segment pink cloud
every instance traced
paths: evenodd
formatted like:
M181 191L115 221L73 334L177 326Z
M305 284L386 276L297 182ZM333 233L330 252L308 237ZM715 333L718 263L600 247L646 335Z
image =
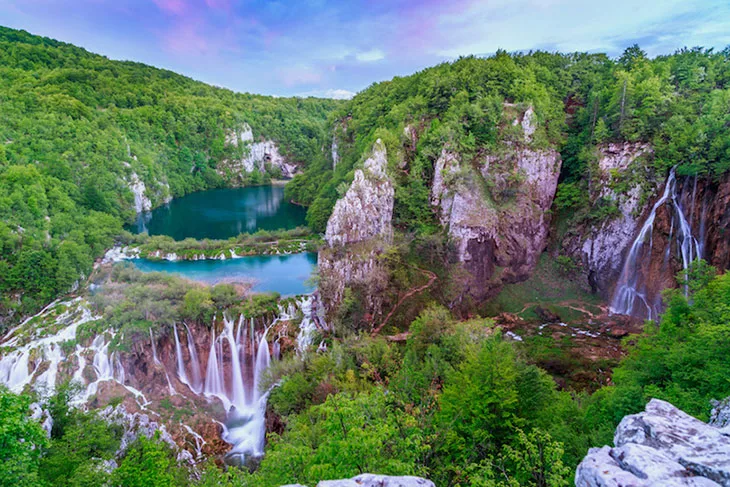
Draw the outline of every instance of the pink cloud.
M177 54L193 54L197 55L206 54L210 51L210 46L208 41L205 36L200 33L195 23L184 22L177 24L163 33L162 37L163 45L167 50Z

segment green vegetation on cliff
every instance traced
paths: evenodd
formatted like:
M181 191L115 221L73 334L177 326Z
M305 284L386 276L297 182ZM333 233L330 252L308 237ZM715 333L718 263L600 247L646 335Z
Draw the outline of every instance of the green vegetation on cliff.
M226 135L246 123L253 127L254 137L275 140L288 159L303 165L321 156L328 114L338 105L334 100L281 98L236 93L204 84L174 73L133 62L113 61L74 46L0 26L0 233L0 315L32 312L72 286L80 277L90 275L92 263L121 231L122 224L133 218L132 172L147 186L147 196L157 205L167 198L227 184L215 169L225 161L241 157L243 148L225 144Z
M286 190L293 200L309 205L308 221L315 229L322 230L338 196L339 186L352 180L353 167L379 136L387 145L396 182L396 223L406 228L424 228L433 219L427 202L435 161L446 145L468 159L522 134L518 127L511 127L513 106L533 106L537 117L536 146L552 145L561 150L564 161L562 195L565 201L570 191L578 191L574 203L581 202L589 181L592 149L596 144L625 141L650 142L655 150L655 168L661 172L677 164L681 174L720 174L730 169L730 128L728 117L730 102L730 47L720 52L698 48L680 50L674 54L650 59L635 45L615 61L603 54L533 52L528 54L511 54L501 51L489 58L468 57L421 71L413 75L375 84L338 109L333 132L338 141L340 161L333 171L331 161L319 160L293 181ZM395 164L402 161L409 163L405 170Z

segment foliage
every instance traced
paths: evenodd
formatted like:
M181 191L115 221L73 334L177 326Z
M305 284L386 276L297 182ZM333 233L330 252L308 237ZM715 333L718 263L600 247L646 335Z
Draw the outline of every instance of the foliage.
M39 485L38 467L41 450L47 443L45 433L39 423L29 417L30 398L26 396L19 396L12 393L0 385L0 485L31 487Z
M220 173L226 161L242 157L244 148L225 143L226 135L247 123L255 130L255 136L274 140L291 162L304 163L320 158L328 114L340 103L328 99L277 98L236 93L138 63L113 61L71 45L0 26L0 147L0 294L16 294L21 299L0 301L0 314L31 313L90 274L93 262L122 230L122 224L133 219L133 196L128 186L136 176L147 185L146 196L159 205L167 198L226 184Z
M692 291L688 299L680 288L667 293L668 307L659 324L647 322L644 335L636 338L628 356L614 372L614 386L605 389L595 398L596 402L588 416L597 422L616 423L625 415L641 411L649 399L658 398L666 400L688 413L702 419L708 420L710 400L730 396L730 366L726 359L730 351L730 338L727 325L730 319L727 307L730 297L730 273L711 278L704 265L698 264L699 273L691 274L688 286Z
M393 475L419 474L416 461L426 450L418 423L415 418L389 405L385 392L379 387L371 391L354 395L343 393L329 396L324 403L313 407L298 417L282 437L272 439L272 444L257 474L266 479L269 485L294 481L313 484L319 480L348 477L367 472L376 472Z
M112 484L122 487L175 487L187 485L187 471L178 468L174 453L167 444L159 440L159 431L154 438L149 439L142 435L130 446L118 467L112 474L111 479Z

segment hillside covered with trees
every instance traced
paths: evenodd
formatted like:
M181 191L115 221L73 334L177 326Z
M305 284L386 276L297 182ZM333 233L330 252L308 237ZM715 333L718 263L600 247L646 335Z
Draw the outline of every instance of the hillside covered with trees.
M312 165L286 188L294 200L310 205L308 220L313 227L322 231L338 195L338 186L352 180L353 169L378 137L387 143L393 161L416 154L407 173L396 171L396 223L405 230L433 228L434 219L428 202L428 187L433 177L433 166L445 144L471 159L503 142L499 126L510 113L504 104L532 105L538 117L537 146L557 145L563 158L562 182L558 195L558 206L588 213L596 208L586 208L595 147L604 143L625 141L652 143L655 155L653 163L659 173L677 165L679 174L719 175L729 170L730 138L727 109L730 102L730 47L720 52L698 48L684 49L672 54L651 59L636 45L614 60L603 54L533 52L525 54L500 52L489 58L468 57L427 69L415 74L372 85L336 111L335 135L339 140L340 163L332 170L331 160ZM407 127L418 134L417 145L412 147L411 135L403 133Z
M600 300L576 283L577 264L558 252L565 229L608 219L619 212L617 201L597 196L599 148L613 142L650 144L652 157L640 158L641 179L661 184L672 166L678 174L718 181L730 172L730 50L687 49L650 59L635 45L616 60L602 54L536 52L464 58L369 87L350 101L271 98L230 92L140 64L112 61L62 43L3 28L0 33L0 290L3 314L28 314L72 287L132 217L132 195L126 182L132 171L149 180L166 181L173 196L224 185L215 168L236 150L225 143L227 132L248 122L256 135L272 139L305 169L285 186L289 199L308 207L307 222L315 232L324 232L336 201L344 196L378 138L387 149L387 178L392 179L394 236L380 255L367 240L358 248L386 271L379 297L393 311L376 324L360 289L345 288L340 305L312 334L308 351L295 351L294 328L274 338L285 353L267 369L258 392L267 391L266 450L255 469L220 468L220 457L192 466L177 461L176 451L158 437L141 437L121 448L123 431L92 412L73 407L74 385L64 384L48 397L28 387L17 395L0 386L0 426L0 461L0 485L263 487L349 477L365 472L428 477L438 486L515 487L564 487L572 484L576 467L590 447L612 443L614 428L625 415L639 412L650 398L661 398L706 421L712 400L730 396L729 275L697 259L675 280L685 286L664 291L665 312L655 320L637 320L608 337L615 354L584 361L573 354L579 340L603 330L594 321ZM456 299L457 270L451 241L431 197L437 161L448 148L465 163L449 177L464 180L488 156L516 147L557 152L562 160L556 194L550 194L551 253L543 251L528 280L510 282L481 308ZM160 390L176 392L169 378L185 368L178 327L191 347L191 328L210 343L222 335L224 318L240 315L238 335L249 317L253 340L255 319L281 312L279 295L243 298L233 285L204 286L161 274L145 274L117 265L102 290L90 298L96 318L82 328L84 335L61 345L71 351L94 335L115 337L116 352L132 354L136 370L148 369L168 373L154 349L155 337L163 337L178 361ZM508 182L477 178L486 207L513 207L525 176L515 172ZM529 301L568 289L587 301L572 306L584 319L585 330ZM518 323L528 308L542 311L521 323L534 334L521 336L496 321L504 317ZM35 401L54 418L48 435L29 411ZM180 423L195 413L166 401L166 413ZM537 118L528 139L519 119L530 109ZM617 175L612 191L625 193L629 183ZM487 312L509 300L515 313ZM343 248L326 249L344 260L353 256ZM284 321L304 320L299 309ZM239 237L240 243L257 244L254 237ZM260 342L267 352L266 329Z
M134 216L132 191L128 188L132 171L144 182L165 181L167 194L160 194L155 202L226 184L215 169L220 162L236 155L236 148L225 145L226 134L246 123L253 128L254 136L274 140L289 160L305 165L320 157L328 115L338 103L327 99L277 98L237 93L201 83L174 73L133 62L114 61L71 45L0 26L0 223L0 315L28 314L71 288L82 276L89 276L93 259L101 255Z

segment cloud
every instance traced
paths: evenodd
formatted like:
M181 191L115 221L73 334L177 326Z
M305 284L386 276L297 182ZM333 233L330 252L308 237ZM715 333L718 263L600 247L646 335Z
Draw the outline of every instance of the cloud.
M381 60L385 58L385 55L382 50L378 49L373 49L363 52L357 53L355 56L356 60L362 62L373 62Z
M344 100L350 99L354 97L356 93L345 89L328 89L324 90L314 90L298 94L297 96L304 97L331 98L331 99Z
M167 13L177 15L182 15L186 13L188 9L188 6L185 0L153 0L154 4L161 10Z

